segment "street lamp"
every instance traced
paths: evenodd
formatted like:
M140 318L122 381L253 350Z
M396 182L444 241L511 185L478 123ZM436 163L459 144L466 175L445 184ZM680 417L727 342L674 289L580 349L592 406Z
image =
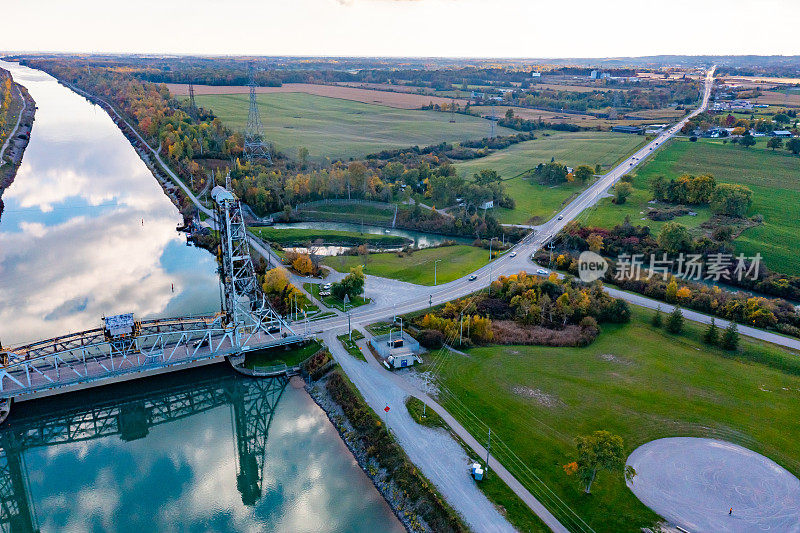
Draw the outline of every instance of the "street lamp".
M438 285L437 284L437 263L443 260L439 259L436 259L438 260L434 260L434 286Z

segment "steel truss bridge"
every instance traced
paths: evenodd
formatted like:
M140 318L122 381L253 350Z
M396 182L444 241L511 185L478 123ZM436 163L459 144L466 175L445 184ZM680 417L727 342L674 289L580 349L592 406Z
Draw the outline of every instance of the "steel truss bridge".
M247 232L240 202L227 188L218 186L211 190L215 205L215 219L221 242L221 264L219 269L223 312L215 315L136 321L123 333L108 326L66 335L0 351L0 400L12 398L24 399L25 395L63 392L97 384L129 374L158 371L227 356L241 356L247 352L300 341L304 336L296 333L284 319L275 312L261 291L250 254Z
M185 418L230 404L236 452L236 475L237 487L245 505L253 505L262 497L262 484L267 438L274 413L288 382L284 377L253 379L233 374L221 377L206 371L197 371L193 378L180 385L157 386L145 385L147 390L130 393L120 398L116 387L104 400L78 403L64 407L64 402L52 402L30 413L24 412L10 420L0 433L0 531L15 532L31 532L39 530L25 463L25 451L39 447L88 441L104 437L117 436L126 442L146 437L152 427Z

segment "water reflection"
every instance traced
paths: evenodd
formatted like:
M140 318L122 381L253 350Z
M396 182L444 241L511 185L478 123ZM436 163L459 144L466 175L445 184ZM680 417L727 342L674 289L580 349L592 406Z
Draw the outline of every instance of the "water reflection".
M413 242L413 245L419 248L425 248L438 245L446 241L454 241L464 243L470 243L473 239L469 239L461 237L455 237L395 228L387 228L376 226L338 222L299 222L297 223L278 223L273 226L277 228L313 229L320 230L334 230L377 235L386 235L403 237Z
M205 251L185 246L185 239L174 230L181 218L132 147L105 112L59 84L49 75L11 63L0 62L17 80L27 87L38 106L30 142L14 183L3 195L6 206L0 226L0 339L5 344L15 344L97 326L101 315L132 311L142 318L214 312L219 306L218 288L213 257Z
M90 530L147 531L157 530L401 531L399 523L344 448L324 414L302 391L293 389L284 378L264 380L245 378L218 366L16 405L0 436L0 522L6 531Z

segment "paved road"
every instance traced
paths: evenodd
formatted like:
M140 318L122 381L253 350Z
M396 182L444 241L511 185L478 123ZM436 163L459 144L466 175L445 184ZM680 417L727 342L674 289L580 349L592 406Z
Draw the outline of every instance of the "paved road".
M472 530L482 532L514 532L513 528L476 486L469 474L469 459L458 443L442 430L427 428L416 423L409 414L405 406L405 400L410 395L424 395L402 378L387 371L376 362L369 352L365 354L369 363L360 362L347 353L336 338L338 332L328 331L321 336L332 354L373 410L382 416L397 440L414 463L437 488L454 509L458 511ZM470 435L454 421L457 432L471 439ZM387 406L391 408L387 415L383 409ZM554 530L566 532L565 528ZM559 528L556 521L554 527Z
M552 219L538 227L538 231L515 246L512 253L507 253L474 272L476 279L470 281L468 276L434 287L421 286L368 275L365 287L366 294L374 302L350 312L353 323L368 323L391 318L395 315L416 311L461 297L488 286L497 276L535 270L537 266L531 260L532 255L586 209L596 204L621 177L635 168L681 129L688 119L707 109L713 82L713 68L707 73L701 106L596 181ZM485 449L443 408L423 392L398 376L363 370L354 364L370 368L357 362L340 347L334 336L347 330L348 319L343 313L331 318L313 322L310 331L321 335L343 367L377 412L381 412L387 399L396 403L410 394L419 398L440 414L476 453L483 456ZM413 459L447 497L449 502L463 512L463 506L458 501L478 502L479 509L468 511L469 522L488 525L493 519L490 504L465 491L462 483L447 475L456 465L443 469L441 462L448 459L441 454L427 455L421 451L418 426L407 424L410 419L404 407L393 407L394 413L403 412L405 416L390 417L389 424ZM494 468L518 496L555 531L568 531L494 457ZM800 349L800 341L742 325L739 333L781 345ZM169 175L186 193L200 210L213 218L213 213L202 205L194 194L164 163L157 152L131 128ZM668 312L672 306L637 295L612 289L607 291L632 303L655 309L659 305ZM253 238L251 244L256 251L266 257L275 257L267 247ZM684 309L686 319L709 322L712 317ZM292 275L293 282L300 288L303 281L320 282ZM728 324L720 319L722 327Z

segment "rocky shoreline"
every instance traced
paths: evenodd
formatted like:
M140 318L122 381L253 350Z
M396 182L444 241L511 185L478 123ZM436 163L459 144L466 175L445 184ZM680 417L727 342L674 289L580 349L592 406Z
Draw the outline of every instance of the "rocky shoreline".
M14 181L25 151L28 146L35 116L36 104L26 88L18 83L14 82L13 87L19 90L24 100L25 104L17 129L13 132L0 162L0 218L2 217L4 206L2 198L3 193ZM4 73L8 71L1 69Z
M379 466L377 462L367 456L365 448L358 440L354 429L347 419L341 407L331 397L326 388L326 384L330 374L319 380L306 385L306 389L313 400L325 413L354 457L361 468L370 479L408 532L427 532L432 530L421 518L414 513L409 511L411 505L404 496L404 491L393 480L389 479L386 471Z

